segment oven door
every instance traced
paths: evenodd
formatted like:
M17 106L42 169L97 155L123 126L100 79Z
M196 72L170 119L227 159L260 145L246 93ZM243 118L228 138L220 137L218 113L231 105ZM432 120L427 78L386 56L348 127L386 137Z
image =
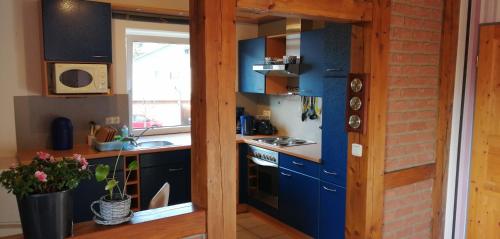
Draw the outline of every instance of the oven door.
M273 208L278 209L279 175L278 165L273 163L262 160L251 156L247 156L248 160L248 197L258 201L267 205Z

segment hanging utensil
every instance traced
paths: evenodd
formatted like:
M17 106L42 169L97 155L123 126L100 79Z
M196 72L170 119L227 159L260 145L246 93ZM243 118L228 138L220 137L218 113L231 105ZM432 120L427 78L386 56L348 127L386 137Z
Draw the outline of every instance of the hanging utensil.
M318 118L318 114L317 116L316 111L315 105L316 97L311 97L310 101L311 101L310 105L310 109L312 113L310 114L309 118L312 120L314 120Z
M301 118L303 122L307 119L308 110L307 99L305 96L301 96L302 106L302 111Z

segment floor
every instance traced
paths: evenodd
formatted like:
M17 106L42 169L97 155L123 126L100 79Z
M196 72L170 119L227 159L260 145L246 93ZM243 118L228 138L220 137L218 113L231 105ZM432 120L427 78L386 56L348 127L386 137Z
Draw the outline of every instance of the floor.
M288 239L297 238L297 236L294 236L282 228L276 225L276 223L272 223L261 217L257 215L250 212L251 213L246 213L238 214L237 219L237 239L263 239L261 238L269 239Z

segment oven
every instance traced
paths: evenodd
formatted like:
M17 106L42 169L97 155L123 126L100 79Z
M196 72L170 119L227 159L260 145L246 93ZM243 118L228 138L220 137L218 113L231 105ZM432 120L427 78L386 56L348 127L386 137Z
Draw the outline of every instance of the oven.
M249 145L247 156L248 174L248 196L250 200L254 200L278 210L279 173L278 164L278 152L273 151L251 145Z

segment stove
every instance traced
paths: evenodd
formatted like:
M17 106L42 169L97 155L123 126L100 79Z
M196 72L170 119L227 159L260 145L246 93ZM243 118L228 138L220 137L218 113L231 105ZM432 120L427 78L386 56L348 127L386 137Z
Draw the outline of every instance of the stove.
M315 144L315 142L296 138L290 137L282 136L280 137L274 137L258 138L254 139L255 141L266 144L276 146L283 147L287 147L303 145L310 144Z

